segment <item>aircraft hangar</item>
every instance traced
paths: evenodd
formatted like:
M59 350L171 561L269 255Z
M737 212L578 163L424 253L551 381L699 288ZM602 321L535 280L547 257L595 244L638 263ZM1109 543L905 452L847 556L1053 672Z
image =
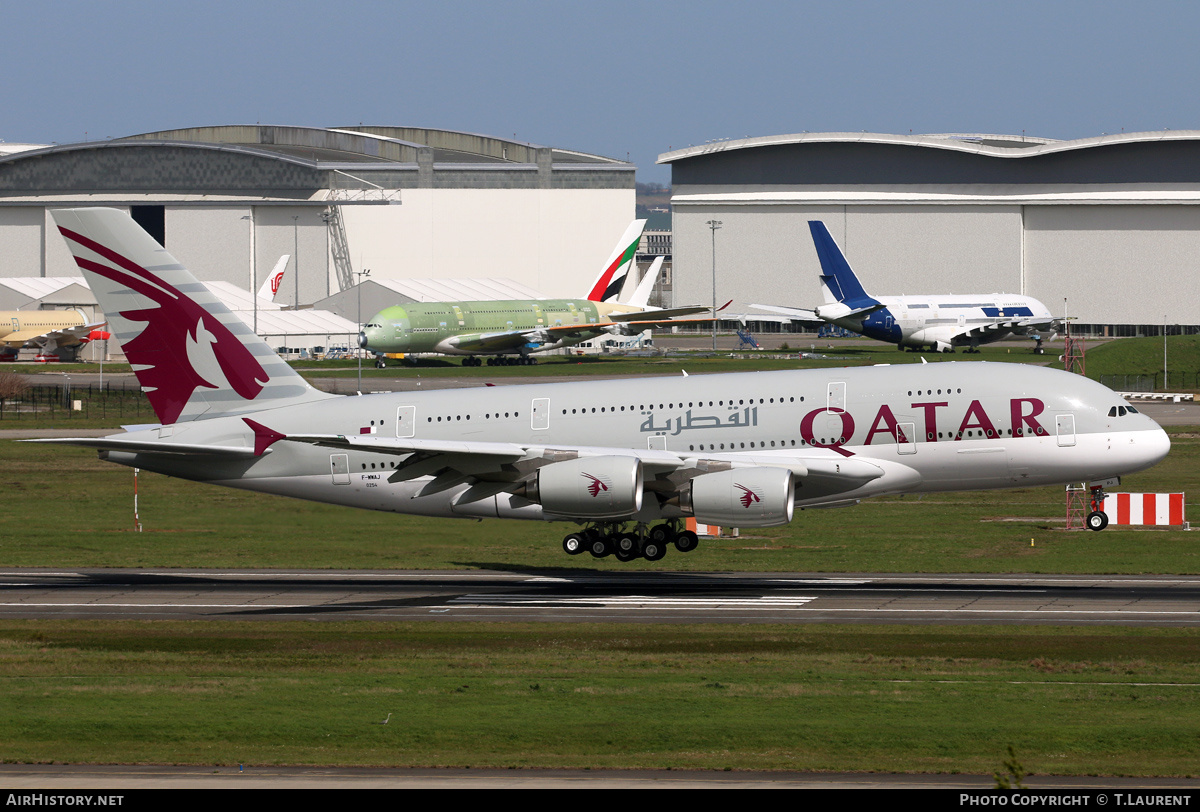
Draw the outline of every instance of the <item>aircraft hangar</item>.
M884 295L926 293L1012 293L1038 297L1055 315L1068 314L1083 331L1111 335L1156 334L1165 322L1200 329L1200 130L1109 135L1070 141L999 135L897 135L858 133L807 133L722 141L664 153L657 162L672 165L674 301L711 302L715 274L717 303L734 300L729 312L748 313L752 303L810 307L821 302L819 267L806 221L823 219L869 292Z
M635 213L635 166L625 161L503 138L437 129L386 126L331 128L250 125L202 127L154 132L102 141L0 151L0 277L58 277L79 275L48 213L51 208L103 205L126 209L200 278L256 289L283 253L293 257L276 301L303 307L352 286L367 268L373 279L502 277L550 295L573 296L585 292Z

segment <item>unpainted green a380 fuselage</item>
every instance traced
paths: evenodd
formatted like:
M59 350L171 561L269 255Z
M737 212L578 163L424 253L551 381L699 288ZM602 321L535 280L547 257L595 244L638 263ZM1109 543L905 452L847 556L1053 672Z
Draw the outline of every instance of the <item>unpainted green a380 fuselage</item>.
M615 312L638 312L637 308L579 299L551 299L547 300L517 300L414 303L386 308L371 318L363 329L365 348L378 353L408 353L431 352L475 355L550 349L559 346L578 343L606 332L600 323L608 323L609 314ZM519 338L520 333L532 334L544 329L549 333L539 338ZM577 325L584 328L577 331L564 331L560 329ZM594 330L586 329L586 325L597 325Z

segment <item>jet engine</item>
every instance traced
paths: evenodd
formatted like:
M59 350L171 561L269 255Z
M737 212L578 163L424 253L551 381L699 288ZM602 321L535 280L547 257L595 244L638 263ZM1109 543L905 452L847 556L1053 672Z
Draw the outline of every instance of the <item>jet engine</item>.
M643 496L641 460L630 456L599 456L578 458L549 464L539 469L536 478L526 486L524 497L541 504L545 513L588 519L614 519L630 517L641 509Z
M740 527L765 527L787 524L792 519L794 504L794 486L790 470L778 468L742 468L701 475L693 479L681 495L684 506L689 503L695 518L699 523Z

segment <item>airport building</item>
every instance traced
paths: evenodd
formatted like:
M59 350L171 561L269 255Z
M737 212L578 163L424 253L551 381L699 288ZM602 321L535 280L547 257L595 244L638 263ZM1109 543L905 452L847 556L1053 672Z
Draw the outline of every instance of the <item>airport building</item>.
M436 129L393 127L312 128L255 125L188 128L72 145L0 149L0 277L61 277L79 275L48 213L51 208L102 205L126 209L201 279L255 289L283 253L293 256L277 302L304 307L353 286L366 269L374 279L501 277L553 297L584 294L635 212L635 168L629 162L509 139Z
M932 293L1009 293L1033 296L1088 331L1111 335L1156 334L1165 323L1200 328L1200 130L1110 135L1071 141L997 135L898 135L855 133L808 133L722 141L665 153L658 160L672 167L674 302L705 302L716 301L734 300L728 313L754 313L747 306L758 303L810 308L823 301L818 282L819 266L806 222L823 220L869 292L881 295Z

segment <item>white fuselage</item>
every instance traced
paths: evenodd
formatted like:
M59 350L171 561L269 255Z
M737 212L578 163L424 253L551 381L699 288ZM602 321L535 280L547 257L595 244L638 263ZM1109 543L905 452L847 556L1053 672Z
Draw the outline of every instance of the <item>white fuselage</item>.
M998 341L1013 335L1024 335L1037 330L1029 325L1040 325L1043 330L1054 319L1047 307L1036 299L1016 295L990 294L986 295L902 296L882 296L874 297L883 307L866 314L842 317L837 311L845 306L835 302L819 306L815 311L822 319L870 337L898 344L903 347L935 347L942 349L958 346L972 346Z
M846 504L875 495L1061 484L1119 476L1151 466L1166 455L1170 442L1157 423L1137 413L1107 416L1125 401L1107 388L1077 375L1017 364L939 363L929 364L494 387L346 397L147 430L136 435L152 440L162 433L163 442L255 446L244 415L282 435L318 434L486 443L513 443L539 451L564 448L582 456L611 454L622 449L675 456L690 466L717 463L751 467L797 467L797 507ZM407 456L366 449L336 450L280 439L260 457L243 460L199 460L193 457L107 451L112 461L200 481L370 509L435 516L545 518L541 506L508 492L456 505L469 481L427 493L436 471L408 481L390 481ZM641 522L681 516L672 506L649 497L635 518ZM455 462L456 471L472 466L469 448Z

